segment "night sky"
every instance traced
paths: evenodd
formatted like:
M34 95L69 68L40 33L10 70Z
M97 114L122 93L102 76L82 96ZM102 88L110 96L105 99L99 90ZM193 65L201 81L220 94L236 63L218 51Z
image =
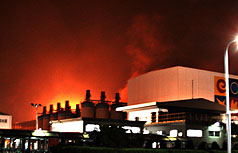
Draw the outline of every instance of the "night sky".
M107 100L113 100L115 92L121 92L123 101L127 100L126 88L128 79L149 71L178 65L220 72L224 72L223 59L226 46L229 41L233 40L238 30L238 0L106 0L47 0L36 0L22 1L1 0L0 5L0 98L0 112L12 114L14 121L24 121L34 119L35 110L30 104L31 102L38 103L48 106L61 101L63 106L65 100L69 100L73 108L85 98L85 90L91 89L92 99L100 99L100 91L106 91ZM236 46L232 45L230 49L230 72L238 75L238 54L234 52Z

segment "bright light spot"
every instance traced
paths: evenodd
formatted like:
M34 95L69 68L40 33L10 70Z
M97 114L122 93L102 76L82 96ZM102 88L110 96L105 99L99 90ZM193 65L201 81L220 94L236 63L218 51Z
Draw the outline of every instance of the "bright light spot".
M170 137L177 137L178 131L179 130L171 130L170 133Z
M198 130L190 129L188 130L187 131L187 136L190 137L202 137L202 130Z
M88 134L85 132L84 131L83 137L85 138L89 138L89 134Z
M180 131L178 134L179 137L182 137L183 135L182 131L181 133Z
M130 132L135 133L140 133L140 129L141 128L137 127L123 126L122 128L128 131L125 132L128 133L132 133Z
M221 131L220 122L217 122L208 127L208 130L211 131Z
M36 130L31 134L34 136L49 136L50 134L45 130Z
M61 132L81 132L82 134L83 130L83 121L55 121L57 122L52 122L52 131Z
M220 126L220 122L216 122L215 124L214 122L214 126L220 127L218 126Z
M149 130L145 129L143 130L143 134L149 134L150 133Z
M152 144L152 148L157 148L157 142L153 142Z
M161 131L156 131L157 136L158 135L162 135L164 133Z
M238 51L238 34L235 39L237 49Z
M95 124L87 124L85 128L85 131L88 132L96 131L100 131L100 126Z

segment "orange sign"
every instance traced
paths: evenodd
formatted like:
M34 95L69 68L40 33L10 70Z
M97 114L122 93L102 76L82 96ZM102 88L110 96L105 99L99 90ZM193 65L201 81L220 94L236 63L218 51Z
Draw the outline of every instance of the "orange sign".
M214 79L214 101L222 105L226 105L226 88L225 79L226 78L222 77L215 76ZM231 108L238 109L238 80L236 79L229 78L229 86L230 100L230 104Z

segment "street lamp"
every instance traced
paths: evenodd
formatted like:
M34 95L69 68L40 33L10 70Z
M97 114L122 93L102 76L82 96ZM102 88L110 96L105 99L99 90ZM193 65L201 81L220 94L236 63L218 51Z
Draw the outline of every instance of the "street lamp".
M230 153L231 153L231 113L230 108L229 91L229 76L228 59L228 52L229 46L233 43L237 43L237 48L238 46L238 37L237 35L236 39L233 40L229 42L226 48L225 54L224 57L225 74L226 90L226 108L227 124L227 152Z
M36 130L38 130L38 107L39 107L43 106L41 104L37 104L31 103L31 107L32 106L36 108Z

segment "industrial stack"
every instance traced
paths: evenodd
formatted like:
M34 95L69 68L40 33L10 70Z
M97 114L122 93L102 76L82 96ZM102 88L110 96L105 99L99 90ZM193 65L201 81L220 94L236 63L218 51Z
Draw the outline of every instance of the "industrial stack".
M84 102L82 103L81 104L81 117L92 118L96 117L95 116L95 108L94 103L91 101L90 96L91 98L90 90L87 90L86 93L86 97Z
M106 97L104 90L103 92L102 90L101 95L100 101L97 105L96 103L96 118L108 119L109 117L109 104L105 101Z
M126 103L121 103L120 101L120 97L119 93L116 93L115 98L115 102L111 105L110 118L113 119L118 120L122 120L120 119L124 120L128 117L127 116L126 112L118 111L116 111L116 108L119 107L126 106Z
M76 107L75 111L72 111L68 100L65 101L65 108L61 108L61 103L57 102L57 109L55 112L53 109L53 105L50 105L50 109L48 114L47 111L46 106L43 107L43 111L41 116L38 117L38 122L39 128L43 129L44 130L50 130L50 121L57 120L61 120L65 119L81 117L84 118L105 119L118 120L125 120L127 117L126 113L116 111L116 108L119 107L127 105L128 104L120 102L120 97L119 93L116 93L115 101L114 102L108 101L106 101L106 95L104 91L101 92L101 95L100 100L91 100L91 95L90 90L86 90L86 96L85 100L81 103L81 111L78 103ZM109 103L113 103L110 107Z

